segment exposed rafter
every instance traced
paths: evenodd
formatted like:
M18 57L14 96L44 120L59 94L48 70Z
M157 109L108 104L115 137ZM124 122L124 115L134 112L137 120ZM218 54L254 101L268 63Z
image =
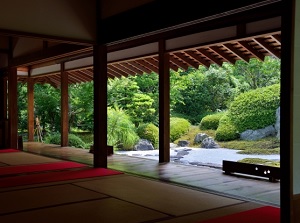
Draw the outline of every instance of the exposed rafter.
M248 62L251 58L256 58L262 61L264 60L265 56L274 56L280 59L281 55L281 34L279 31L273 33L241 39L236 39L214 44L197 46L187 49L183 49L170 52L170 69L177 71L180 69L185 70L191 67L197 68L201 65L209 68L211 64L218 64L220 67L225 62L233 64L238 60L243 60ZM108 78L116 78L132 76L136 75L149 74L152 72L158 73L158 55L156 54L133 58L125 60L113 61L108 63L107 74ZM93 66L88 66L74 69L66 70L69 74L69 84L92 81L93 79ZM60 84L60 79L59 72L53 72L35 77L35 83L48 83L59 88ZM25 82L27 78L26 74L18 77L19 81ZM22 66L22 69L20 66L20 71L26 72L26 67Z

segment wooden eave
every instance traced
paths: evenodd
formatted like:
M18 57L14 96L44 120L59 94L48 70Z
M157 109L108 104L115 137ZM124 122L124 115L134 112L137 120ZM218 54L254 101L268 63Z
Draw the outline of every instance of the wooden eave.
M169 51L170 57L170 68L175 71L188 69L190 67L197 68L201 65L209 68L211 64L216 64L220 66L225 62L233 64L239 60L243 60L247 62L252 58L256 58L263 61L266 56L272 56L281 59L281 31L277 31L271 33L259 35L251 37L239 39L235 39L208 44L203 44L186 48ZM117 78L153 73L158 73L158 53L135 57L127 59L112 61L108 62L108 67L107 78ZM93 80L93 65L74 69L65 70L68 74L68 78L69 84L88 82ZM42 84L48 83L56 87L60 87L60 72L49 73L33 76L34 82ZM25 82L29 78L25 75L18 76L18 81ZM19 70L24 69L20 67Z

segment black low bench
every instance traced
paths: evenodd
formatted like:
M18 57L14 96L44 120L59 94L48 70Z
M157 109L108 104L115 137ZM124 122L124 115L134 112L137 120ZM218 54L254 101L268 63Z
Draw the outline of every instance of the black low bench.
M271 182L275 182L279 180L280 178L280 169L279 167L265 166L267 165L252 164L239 162L223 160L223 164L222 169L225 173L229 175L229 174L238 173L256 176L269 178L270 183Z

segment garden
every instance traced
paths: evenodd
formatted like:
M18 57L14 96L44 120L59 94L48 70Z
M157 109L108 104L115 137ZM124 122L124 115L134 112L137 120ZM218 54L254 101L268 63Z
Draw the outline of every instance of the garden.
M237 61L235 66L224 62L222 66L212 65L208 68L200 66L198 69L190 68L186 71L170 71L170 80L171 84L170 91L170 143L177 143L182 140L188 140L190 147L201 149L201 144L194 142L194 137L199 133L204 133L215 140L222 148L234 149L245 154L280 154L280 137L274 133L257 140L245 140L240 138L241 133L248 130L257 130L276 125L276 112L280 104L280 60L272 57L266 57L263 62L253 58L249 62ZM107 100L108 118L108 145L112 145L116 151L128 151L133 150L140 139L146 139L152 144L154 149L158 149L158 98L159 94L158 85L158 77L156 73L111 79L108 80L108 96ZM69 145L78 148L89 149L93 142L93 82L69 85ZM60 90L46 84L42 85L36 84L34 88L35 100L35 116L39 117L45 143L60 144ZM23 83L18 83L18 106L19 132L26 137L27 125L27 86ZM250 159L242 162L259 163L265 163L269 165L280 166L279 161L273 163L268 160Z

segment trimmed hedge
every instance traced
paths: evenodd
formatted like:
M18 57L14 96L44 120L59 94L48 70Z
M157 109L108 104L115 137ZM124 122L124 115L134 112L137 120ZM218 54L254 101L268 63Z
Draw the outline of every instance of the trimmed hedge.
M227 115L223 115L219 122L219 126L216 131L216 134L215 139L218 141L227 141L234 140L238 138L239 138L238 130Z
M202 130L208 130L210 129L215 130L217 129L219 125L219 121L224 114L224 112L220 112L213 114L203 117L199 125L199 128Z
M68 146L72 147L79 148L87 149L87 146L85 142L79 137L73 134L69 134L68 137L69 139ZM55 133L55 134L50 135L45 139L46 143L60 145L61 143L61 135L59 133Z
M189 121L185 119L176 117L171 117L170 120L170 141L173 142L177 139L181 137L182 135L186 134L189 130L190 125L191 125Z
M149 140L151 142L155 149L159 148L158 147L159 137L159 131L158 127L151 123L143 123L145 124L141 124L137 129L137 133L140 138Z
M275 123L276 119L276 110L280 105L280 84L276 84L270 86L253 90L243 93L236 97L230 106L228 115L230 119L237 128L240 133L248 129L252 129L253 130L263 128L267 126Z

